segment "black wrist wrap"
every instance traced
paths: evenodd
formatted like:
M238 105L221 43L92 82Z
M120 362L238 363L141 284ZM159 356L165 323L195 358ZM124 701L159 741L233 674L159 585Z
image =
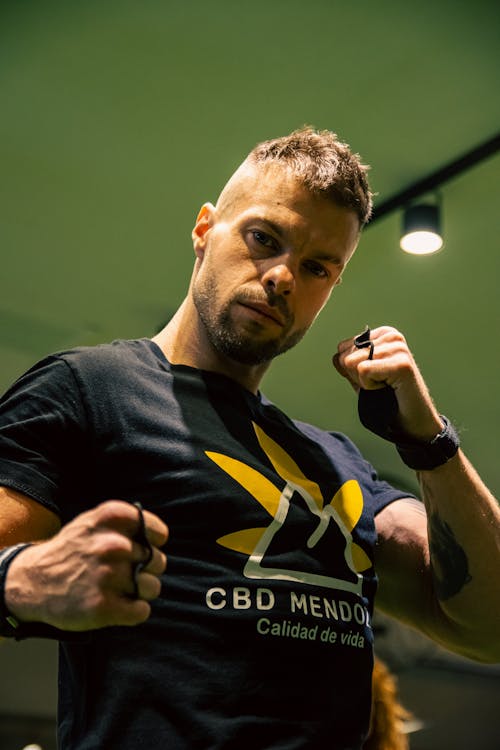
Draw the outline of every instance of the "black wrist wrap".
M361 423L368 429L383 438L395 444L399 454L406 465L415 470L431 470L446 463L457 453L460 443L457 432L447 418L440 414L444 426L441 432L429 442L415 440L409 437L400 426L398 414L398 404L393 389L388 386L377 390L360 390L358 400L358 411Z

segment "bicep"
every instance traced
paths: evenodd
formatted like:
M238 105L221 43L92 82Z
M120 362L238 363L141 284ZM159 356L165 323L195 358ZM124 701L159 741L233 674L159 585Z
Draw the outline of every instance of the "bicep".
M61 525L58 516L53 512L28 496L4 486L0 486L0 548L16 544L20 542L37 541L51 537L59 530Z

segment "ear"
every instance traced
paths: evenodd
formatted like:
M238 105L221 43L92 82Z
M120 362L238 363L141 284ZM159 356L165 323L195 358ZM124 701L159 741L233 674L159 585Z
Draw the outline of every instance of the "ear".
M194 227L192 231L192 236L193 246L198 259L202 260L207 242L208 231L212 228L214 221L215 207L210 203L204 203L200 210Z

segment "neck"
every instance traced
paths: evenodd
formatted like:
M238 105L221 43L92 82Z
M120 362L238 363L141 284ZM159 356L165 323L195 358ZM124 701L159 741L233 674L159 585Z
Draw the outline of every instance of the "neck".
M190 298L188 296L181 305L174 316L161 332L152 339L160 348L171 364L179 364L222 374L232 379L251 392L256 394L265 373L269 367L269 363L257 365L246 365L235 361L222 354L215 349L208 339L203 325Z

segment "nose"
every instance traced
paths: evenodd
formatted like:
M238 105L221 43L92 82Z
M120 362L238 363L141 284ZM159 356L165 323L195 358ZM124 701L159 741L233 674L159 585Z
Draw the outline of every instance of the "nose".
M291 269L287 263L283 262L279 262L269 267L263 275L261 280L262 284L266 290L277 295L287 296L293 291L295 284L295 278Z

